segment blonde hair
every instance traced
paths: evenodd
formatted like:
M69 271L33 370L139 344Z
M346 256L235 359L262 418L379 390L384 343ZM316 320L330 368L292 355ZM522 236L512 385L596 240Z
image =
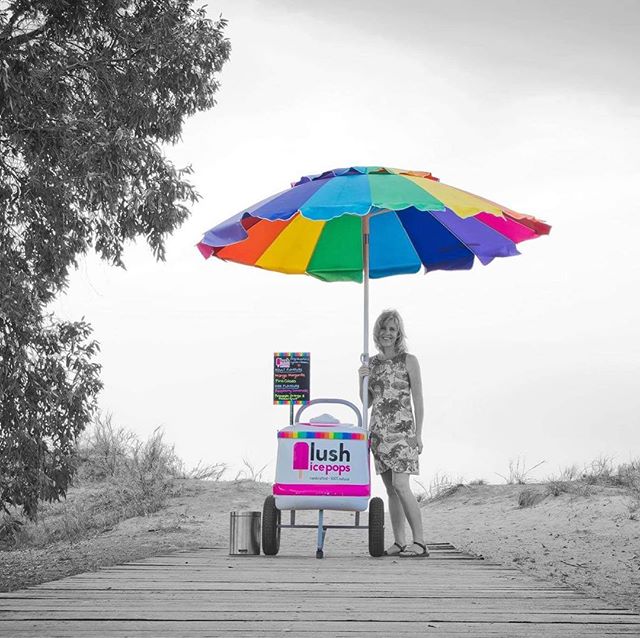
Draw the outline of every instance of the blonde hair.
M382 312L377 319L374 325L373 332L373 340L379 352L383 353L383 348L379 338L382 327L387 320L391 319L395 320L398 330L398 335L394 344L397 353L402 353L406 352L406 333L404 327L403 321L397 310L393 309L387 309Z

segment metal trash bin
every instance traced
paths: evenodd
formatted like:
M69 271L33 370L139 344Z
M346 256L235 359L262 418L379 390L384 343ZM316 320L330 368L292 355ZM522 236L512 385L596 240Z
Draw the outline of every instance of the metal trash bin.
M230 513L230 536L229 555L260 555L261 520L261 511L236 511Z

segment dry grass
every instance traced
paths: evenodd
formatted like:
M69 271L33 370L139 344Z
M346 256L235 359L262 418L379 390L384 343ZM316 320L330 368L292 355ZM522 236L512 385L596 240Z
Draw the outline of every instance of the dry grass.
M207 480L220 481L226 473L228 469L228 465L224 463L207 464L200 460L193 468L187 468L186 464L180 459L176 465L175 478L180 479L186 479Z
M465 486L461 479L453 480L446 474L442 474L436 473L431 480L427 487L419 480L413 477L414 482L420 487L420 491L416 494L416 498L420 504L425 504L434 500L446 498L456 493L461 488Z
M518 495L518 506L521 508L531 507L542 501L546 497L546 493L537 489L529 487L526 487L520 491Z
M14 547L9 551L0 551L0 591L10 591L80 573L94 571L100 567L119 564L176 551L209 547L226 547L229 539L229 512L237 510L260 510L266 496L271 493L272 484L262 483L184 479L175 479L173 490L177 491L160 510L148 515L132 517L118 522L109 528L89 533L71 542L64 540L39 546ZM71 489L69 499L73 498L75 493L85 490L85 486Z
M241 481L262 482L264 472L268 466L268 463L259 468L257 467L247 459L243 457L243 466L237 473L234 479L235 482Z
M157 429L144 442L126 429L114 427L110 416L98 418L91 429L84 434L78 444L76 454L77 470L72 488L64 500L54 503L40 503L37 521L30 521L15 510L0 516L0 549L34 547L43 547L58 541L76 541L111 529L120 521L137 516L146 516L161 509L170 497L176 495L178 479L191 478L219 480L227 469L224 464L205 465L201 462L194 468L188 469L175 453L174 447L164 442L162 430Z
M572 488L571 482L562 480L551 479L546 483L547 494L556 497L561 494L570 492Z
M592 487L597 486L623 488L628 494L628 509L629 517L633 520L640 520L640 458L616 465L611 457L601 456L585 465L582 471L575 465L562 469L557 476L549 477L546 482L546 491L548 495L557 496L564 493L568 493L584 497L590 496L593 492Z
M616 465L610 457L602 456L585 465L581 470L576 464L562 469L556 474L536 484L536 487L528 487L520 491L517 498L519 508L533 507L548 497L556 497L565 494L586 498L592 496L594 486L623 488L628 494L628 507L629 519L640 520L640 458ZM428 486L414 477L413 481L421 488L416 494L417 501L423 505L439 499L443 499L454 494L463 487L488 485L485 479L479 479L466 483L460 478L453 480L446 474L435 473ZM528 485L532 471L542 465L544 460L528 468L523 458L509 460L509 468L506 475L496 473L509 485Z
M522 485L527 483L530 473L535 469L542 465L545 461L541 461L531 467L527 468L525 459L520 457L516 459L510 459L509 461L508 472L506 476L496 472L497 475L504 479L507 484L518 484Z

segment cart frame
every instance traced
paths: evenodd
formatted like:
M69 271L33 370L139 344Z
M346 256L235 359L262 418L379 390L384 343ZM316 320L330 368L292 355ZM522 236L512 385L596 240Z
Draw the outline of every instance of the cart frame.
M353 511L355 515L355 525L333 525L324 523L324 515L325 509L318 509L318 525L304 524L295 523L296 509L290 509L290 524L282 524L281 519L281 511L275 505L275 499L272 495L264 501L262 535L264 553L268 555L278 554L280 541L280 530L285 529L317 529L317 541L316 558L320 559L324 557L324 545L327 529L369 529L369 551L372 556L381 556L384 552L384 505L382 499L374 497L369 500L369 525L360 524L360 510L339 510L343 511ZM313 399L300 407L296 412L294 424L300 424L300 415L304 410L312 405L323 404L338 404L345 405L353 410L357 416L359 429L363 427L363 421L362 416L357 406L346 400L330 398ZM371 483L371 476L369 472L369 486Z

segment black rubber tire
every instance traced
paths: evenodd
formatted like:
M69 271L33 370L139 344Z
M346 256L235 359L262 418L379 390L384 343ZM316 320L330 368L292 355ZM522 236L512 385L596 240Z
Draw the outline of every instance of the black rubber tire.
M381 557L384 553L384 503L382 499L378 497L374 497L369 501L368 520L369 554L373 557Z
M262 546L264 555L277 555L280 545L280 528L281 512L276 508L274 496L270 495L264 501L262 517Z

